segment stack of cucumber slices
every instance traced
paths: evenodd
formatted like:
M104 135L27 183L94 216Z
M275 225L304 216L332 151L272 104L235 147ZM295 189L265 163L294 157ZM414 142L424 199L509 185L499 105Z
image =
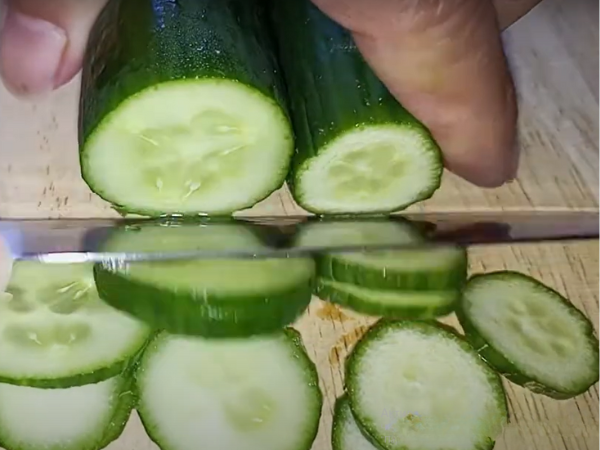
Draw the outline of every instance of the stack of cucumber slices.
M80 110L80 161L82 176L92 191L122 212L151 216L172 215L226 215L252 207L287 182L297 203L308 211L320 214L390 213L431 197L440 186L443 167L440 151L430 132L400 105L364 61L349 32L325 16L310 0L273 1L267 0L111 0L91 33L83 71Z
M384 246L393 243L397 245L415 246L415 249L337 252L320 255L317 259L318 282L316 294L320 297L367 315L418 319L431 319L449 314L456 308L466 278L467 264L466 250L455 246L425 247L426 237L409 222L397 218L384 220L373 219L358 222L349 220L323 220L311 223L302 230L298 239L299 245L317 247L323 243L338 246Z
M86 264L52 265L34 262L16 261L7 288L0 299L0 447L9 450L100 450L119 437L127 422L135 401L132 389L132 376L135 363L145 346L151 331L146 325L125 315L102 302L96 290L91 266Z

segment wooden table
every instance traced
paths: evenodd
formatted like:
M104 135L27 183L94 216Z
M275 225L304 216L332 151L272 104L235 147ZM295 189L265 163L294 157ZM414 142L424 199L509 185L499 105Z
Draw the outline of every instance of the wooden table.
M506 33L506 46L517 81L521 104L520 137L523 153L518 180L497 190L478 189L447 173L441 191L430 200L412 208L417 211L562 210L598 211L598 3L593 0L548 0ZM18 102L0 90L0 217L104 217L117 215L110 207L94 196L80 179L75 134L78 79L72 85L47 99L26 103ZM598 449L598 386L574 400L553 401L507 383L512 420L496 447L503 450L585 450ZM478 248L470 253L472 271L510 268L531 274L565 294L590 317L598 330L598 242L493 248ZM308 313L297 324L318 367L325 398L321 429L313 449L328 450L332 402L341 391L341 369L346 351L368 324L368 320L325 304L315 298ZM147 450L155 448L147 439L137 418L133 417L122 438L110 446L110 450ZM303 214L283 189L247 213L252 214Z

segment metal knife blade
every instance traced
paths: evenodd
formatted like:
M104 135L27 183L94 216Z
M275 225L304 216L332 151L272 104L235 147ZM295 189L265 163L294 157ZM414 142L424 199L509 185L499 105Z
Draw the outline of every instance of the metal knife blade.
M535 242L598 239L598 212L547 212L469 213L422 213L397 215L386 218L335 218L327 219L307 216L259 217L241 217L227 221L228 226L251 229L264 242L265 246L246 248L226 242L203 248L163 248L155 251L129 248L126 240L121 245L107 249L105 244L112 234L118 231L134 231L147 225L163 227L166 234L175 227L200 235L209 228L223 223L223 219L218 220L203 218L192 220L174 218L152 219L0 220L0 234L15 259L34 260L52 263L171 260L197 258L275 258L326 252L378 250L397 250L408 248L448 245L470 246ZM351 240L343 242L315 242L299 239L311 227L323 226L337 220L358 229L365 223L375 221L382 223L401 220L419 230L427 238L418 244L392 238L378 240L377 244L366 245Z

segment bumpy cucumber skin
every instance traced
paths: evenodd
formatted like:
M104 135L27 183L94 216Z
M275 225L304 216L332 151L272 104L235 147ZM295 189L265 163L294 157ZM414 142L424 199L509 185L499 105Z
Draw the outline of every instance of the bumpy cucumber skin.
M360 361L362 356L367 349L371 342L375 342L380 335L384 334L390 329L417 329L423 333L436 334L452 340L460 346L464 351L477 354L468 342L450 326L434 321L422 321L400 320L381 319L374 324L369 329L354 346L346 361L345 368L345 388L352 412L357 424L365 436L378 448L382 450L394 450L385 445L385 439L377 433L376 429L369 419L365 417L356 406L355 398L359 393L356 387L355 377L360 369ZM482 359L476 358L480 367L485 373L488 381L494 392L497 405L503 412L506 424L509 420L508 403L506 395L500 376ZM492 450L495 445L495 440L489 437L484 441L472 450Z
M317 259L317 271L321 277L340 282L353 284L361 287L385 290L413 290L417 291L436 290L461 290L467 278L467 252L463 249L457 249L456 262L450 267L441 267L437 270L410 271L406 272L400 270L376 268L330 254L324 255ZM402 258L402 251L398 251L398 258ZM434 251L431 257L435 257Z
M308 211L317 214L325 214L329 212L317 210L306 203L295 187L297 177L304 169L303 165L328 144L347 132L363 127L389 125L394 126L401 125L411 127L430 138L430 151L439 154L439 166L436 176L438 181L433 189L422 194L415 202L426 200L433 195L441 183L443 168L441 152L428 130L405 109L398 102L371 69L358 50L350 33L330 19L308 0L272 0L270 4L272 11L272 26L277 41L279 58L288 90L289 104L296 137L297 150L292 163L292 170L288 179L288 184L297 203ZM397 205L396 210L401 210L409 205ZM372 211L371 214L391 212L387 211Z
M279 67L271 39L263 24L267 19L260 3L254 0L177 0L110 0L103 10L91 31L83 64L79 112L80 165L83 179L98 196L109 202L123 215L131 213L147 216L161 216L162 212L140 210L121 204L109 198L89 182L91 178L86 172L86 142L102 124L103 120L124 101L144 90L165 82L175 82L179 80L208 79L234 80L261 94L280 108L283 120L289 123L285 88L279 74ZM284 183L288 167L282 169L280 186ZM293 150L291 125L289 125L290 145L290 157Z
M564 400L572 398L587 392L591 387L599 381L599 370L597 369L594 376L578 388L570 391L560 390L550 387L533 377L523 374L518 368L516 364L499 351L494 348L492 344L485 339L478 328L469 318L465 311L464 304L460 302L455 313L465 333L465 337L486 362L501 375L510 381L529 390L534 393L558 400ZM472 275L466 286L491 277L498 278L521 278L529 282L534 283L577 313L581 318L582 323L586 324L588 340L591 346L596 349L596 361L594 367L598 368L600 361L598 350L600 344L594 330L593 326L586 316L557 291L524 274L514 271L506 270Z
M323 404L323 395L319 385L319 379L316 365L311 359L307 352L300 333L295 329L291 327L287 327L279 331L281 338L289 342L294 350L294 355L299 362L303 365L306 376L306 383L313 388L314 400L313 409L318 412L315 417L311 428L307 430L304 445L301 446L299 450L309 450L314 442L318 432L321 412ZM136 373L136 398L142 398L140 391L138 379L143 376L144 366L144 361L152 356L159 348L161 341L169 338L168 332L160 332L155 337L148 347L141 360ZM158 446L163 449L167 450L170 448L166 445L162 445L161 440L149 420L145 418L143 402L140 402L137 407L140 419L148 437Z
M432 307L382 304L368 300L349 292L342 291L324 283L322 279L318 279L315 295L321 299L326 300L359 313L372 316L389 318L419 320L428 320L449 315L456 309L461 293L457 290L455 294L455 298L450 302L446 304ZM405 294L410 295L411 291L398 291L399 295ZM416 290L415 294L419 295L424 292Z
M21 442L14 443L3 437L0 429L0 447L9 450L101 450L120 438L129 420L132 411L136 405L137 399L134 391L133 362L117 376L121 376L120 385L115 406L111 417L104 432L96 441L89 442L82 446L80 441L73 443L69 446L59 445L55 446L33 447L28 447Z
M243 298L235 297L208 297L212 300L205 300L202 294L184 293L160 289L131 279L97 265L94 268L94 275L101 298L112 306L137 318L157 329L163 329L175 334L220 338L241 337L273 333L294 322L306 309L310 303L314 286L314 279L307 279L305 283L286 290Z

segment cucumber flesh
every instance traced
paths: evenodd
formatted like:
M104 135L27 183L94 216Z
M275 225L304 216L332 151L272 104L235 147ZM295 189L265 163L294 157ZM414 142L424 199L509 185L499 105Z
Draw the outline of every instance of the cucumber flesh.
M129 418L135 399L130 387L131 381L126 377L120 375L97 383L62 389L44 389L4 384L0 384L0 446L6 450L99 450L119 438Z
M379 450L375 445L370 442L357 425L351 410L347 397L344 395L337 400L335 406L334 411L332 431L332 450Z
M374 290L347 283L342 283L324 278L320 278L317 283L316 295L320 298L343 306L362 314L377 316L417 319L424 320L447 315L453 312L459 301L460 293L452 290L440 291L410 291Z
M217 337L229 337L268 333L282 328L293 322L308 306L312 295L315 264L310 257L292 258L241 259L197 259L170 261L135 262L118 265L97 265L95 269L96 283L103 300L157 327L173 333ZM106 243L106 249L123 248L151 251L187 249L208 249L231 248L260 249L265 245L246 227L227 224L217 224L204 227L180 227L146 226L139 229L119 232Z
M292 140L286 119L279 106L261 93L235 81L212 79L203 79L163 83L141 92L124 102L110 114L87 140L82 169L88 183L103 197L128 209L155 215L166 213L228 213L249 207L266 197L281 185L287 172L292 146Z
M491 449L507 420L507 409L505 396L501 381L472 348L455 333L433 323L401 321L380 321L366 333L353 349L346 366L346 389L353 414L364 433L385 450L468 450Z
M239 340L209 340L161 335L152 343L143 358L137 380L140 397L138 409L147 433L155 443L164 450L220 450L225 449L248 450L309 450L317 432L322 404L322 395L319 389L316 368L306 354L299 336L295 331L286 331L268 337Z
M557 398L569 398L584 392L598 381L599 347L592 323L559 293L526 275L509 270L473 276L467 284L459 312L459 318L467 336L482 355L493 367L512 381L536 392Z
M120 372L128 363L131 358L141 350L150 334L150 329L140 321L131 318L101 301L95 288L91 264L54 265L28 261L16 261L7 289L0 299L0 380L8 383L50 388L68 387L103 380Z
M389 212L401 210L412 204L430 197L439 186L442 167L438 151L427 131L411 124L382 124L362 127L345 132L320 150L318 155L305 161L296 171L293 180L294 192L299 203L309 211L331 214L357 214Z

